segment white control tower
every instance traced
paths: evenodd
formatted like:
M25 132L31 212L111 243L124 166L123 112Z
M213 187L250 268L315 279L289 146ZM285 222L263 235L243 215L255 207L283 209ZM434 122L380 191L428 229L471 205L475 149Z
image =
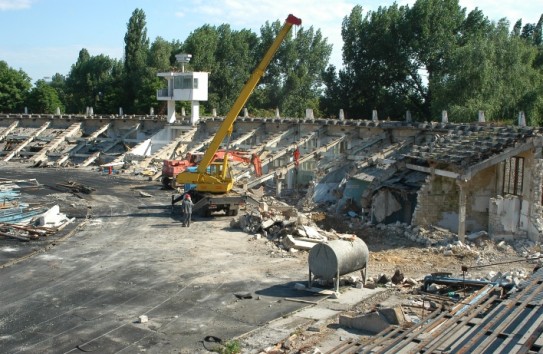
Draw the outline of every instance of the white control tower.
M208 72L184 72L184 65L190 61L192 55L188 54L178 54L176 57L177 62L181 63L181 72L162 72L157 74L157 76L166 78L168 84L167 88L157 90L157 100L162 101L167 101L167 119L168 123L172 123L176 122L175 101L191 101L191 117L190 121L192 125L196 124L199 119L199 101L208 101Z

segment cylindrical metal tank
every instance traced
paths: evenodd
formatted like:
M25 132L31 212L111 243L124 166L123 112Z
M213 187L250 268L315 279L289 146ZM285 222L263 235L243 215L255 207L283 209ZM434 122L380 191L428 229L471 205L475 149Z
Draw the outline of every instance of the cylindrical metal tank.
M327 243L321 243L316 245L310 250L308 258L309 270L314 276L324 280L329 280L337 277L346 274L359 270L365 269L369 259L369 251L367 246L364 241L357 237L351 240L334 240Z

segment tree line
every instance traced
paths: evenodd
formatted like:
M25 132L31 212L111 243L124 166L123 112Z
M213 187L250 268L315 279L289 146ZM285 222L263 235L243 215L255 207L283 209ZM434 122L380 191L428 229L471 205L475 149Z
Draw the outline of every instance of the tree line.
M343 108L346 118L369 119L373 110L378 110L380 119L402 120L408 110L415 120L436 120L445 109L451 122L474 121L479 111L484 111L486 120L512 122L520 110L524 112L531 125L543 125L543 14L537 23L523 23L519 19L511 29L507 18L493 23L478 8L469 12L460 6L458 0L417 0L413 5L380 7L375 11L366 11L357 4L341 24L343 67L338 69L329 63L332 46L318 29L301 27L287 37L270 64L264 76L246 105L253 115L272 116L278 107L283 116L298 117L304 116L306 108L312 108L316 116L334 117ZM25 71L10 68L6 62L0 60L0 112L20 112L27 106L33 113L54 113L58 106L65 113L83 113L91 106L95 114L115 114L121 106L126 114L148 114L151 108L158 114L166 113L165 103L156 99L156 90L166 86L166 81L156 76L158 72L178 70L175 54L192 53L192 60L185 66L186 70L209 72L209 101L200 103L205 115L215 108L219 114L226 114L237 97L243 85L281 28L282 21L266 22L257 34L248 29L234 30L227 23L219 26L204 25L191 32L184 41L175 40L170 42L158 37L151 43L148 37L144 10L135 9L127 24L123 59L119 60L103 55L92 56L83 48L67 76L56 73L49 82L38 80L32 85ZM179 102L179 106L189 107L189 103Z

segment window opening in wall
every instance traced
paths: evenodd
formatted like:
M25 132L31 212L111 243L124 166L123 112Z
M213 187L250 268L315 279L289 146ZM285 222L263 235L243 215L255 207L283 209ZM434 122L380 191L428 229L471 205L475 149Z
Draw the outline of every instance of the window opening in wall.
M524 158L520 157L513 157L505 161L504 165L504 169L503 194L522 195L523 184L524 162Z

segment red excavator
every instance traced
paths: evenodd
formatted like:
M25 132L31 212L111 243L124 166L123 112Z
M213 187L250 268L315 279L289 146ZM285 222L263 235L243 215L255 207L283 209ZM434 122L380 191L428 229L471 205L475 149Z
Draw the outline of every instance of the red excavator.
M183 172L190 167L197 166L204 154L199 152L191 153L190 152L186 154L185 159L181 160L163 160L162 174L161 181L164 186L170 188L175 188L175 178L179 173ZM240 162L247 164L253 164L255 176L260 177L262 173L261 161L258 155L254 153L249 156L249 153L237 151L218 150L214 155L212 162L217 161L218 162L224 160L224 157L227 153L229 161Z

